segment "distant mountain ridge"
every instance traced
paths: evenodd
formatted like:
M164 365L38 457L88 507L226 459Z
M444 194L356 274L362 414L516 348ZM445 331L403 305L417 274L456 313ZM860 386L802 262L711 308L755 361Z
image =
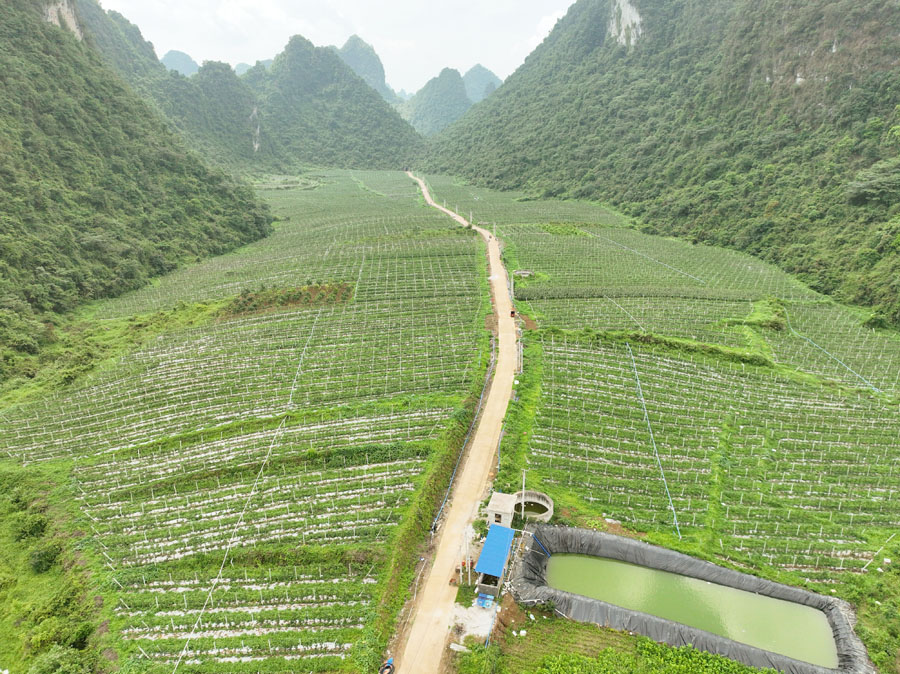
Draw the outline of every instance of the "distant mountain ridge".
M418 152L420 138L398 113L346 65L333 49L316 47L300 36L293 38L268 69L263 61L239 75L227 64L207 62L190 79L168 70L156 59L152 45L143 39L138 29L118 14L104 12L95 0L77 0L88 33L110 66L154 102L192 146L218 164L237 170L285 170L302 165L332 166L354 168L400 168Z
M436 134L461 117L472 105L472 101L468 98L463 78L457 70L445 67L439 75L428 82L423 88L407 101L400 104L399 109L402 116L422 135L429 136Z
M379 57L372 46L356 35L352 35L337 52L342 60L357 74L361 77L389 103L394 104L400 102L400 97L386 84L384 67Z
M796 274L818 290L877 308L873 325L885 320L900 325L900 182L900 40L900 5L889 0L799 0L790 4L744 0L699 3L688 0L578 0L548 37L492 96L435 139L424 168L464 176L487 185L608 201L645 222L648 230L741 249L771 261Z
M502 84L502 80L491 71L480 64L476 64L463 75L463 79L467 95L472 103L479 103L490 95Z
M246 63L240 63L234 66L235 73L239 76L243 76L247 72L254 66L252 66ZM270 68L274 61L274 59L267 59L263 60L260 60L255 63L260 64L266 69Z
M188 77L196 74L200 67L189 55L183 52L174 50L171 50L159 60L169 69Z

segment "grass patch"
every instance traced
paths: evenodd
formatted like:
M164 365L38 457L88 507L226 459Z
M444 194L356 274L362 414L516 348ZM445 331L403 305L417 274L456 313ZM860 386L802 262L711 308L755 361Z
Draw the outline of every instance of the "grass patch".
M466 607L472 606L477 596L476 585L460 584L457 590L456 603Z
M98 594L96 601L80 550L83 534L77 531L71 510L75 502L68 485L71 465L64 461L23 467L11 461L0 461L0 605L4 606L0 614L0 665L13 671L27 671L30 665L42 671L88 672L100 669L97 629L102 600Z

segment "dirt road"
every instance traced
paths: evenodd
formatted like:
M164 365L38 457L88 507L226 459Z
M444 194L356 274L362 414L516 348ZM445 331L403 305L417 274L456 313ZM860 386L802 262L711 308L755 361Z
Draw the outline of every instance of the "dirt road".
M433 562L418 596L406 642L400 645L396 659L398 674L437 674L446 645L451 624L457 587L448 584L458 562L465 529L473 520L488 483L503 422L512 391L517 361L516 324L510 314L512 307L508 293L507 274L501 260L499 244L485 229L475 228L488 245L490 282L498 328L498 355L495 374L479 423L454 485L444 523L439 532ZM408 173L409 177L419 183L427 203L449 215L462 225L470 224L463 217L435 203L423 181Z

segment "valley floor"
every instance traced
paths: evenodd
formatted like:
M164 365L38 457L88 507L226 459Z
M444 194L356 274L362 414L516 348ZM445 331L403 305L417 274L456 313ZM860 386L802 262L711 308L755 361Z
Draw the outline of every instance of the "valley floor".
M1 561L0 602L19 597L28 583L88 583L70 594L93 606L96 631L85 643L110 666L145 671L376 671L411 589L421 553L483 390L491 355L492 303L485 240L424 203L416 184L400 172L321 171L268 179L257 188L280 218L272 237L174 273L139 291L89 307L80 318L123 335L129 350L64 381L39 372L34 386L6 395L0 414L0 446L12 471L35 466L56 486L35 485L34 498L3 501L4 523L20 523L6 533L23 551L44 550L51 535L61 548L50 572L26 568L26 555ZM900 539L891 536L900 524L900 336L866 327L866 313L834 303L771 266L739 253L641 234L617 215L593 203L525 200L431 175L426 180L435 200L484 228L496 257L499 242L522 323L522 372L512 390L494 488L514 492L522 482L555 498L558 523L614 530L776 580L843 597L858 608L860 633L881 672L896 671L900 644ZM576 639L587 657L613 646L624 672L684 655L590 628L544 618L532 648L501 624L496 646L455 662L460 671L534 671ZM19 606L1 667L25 672L36 652L62 640L50 597L39 607ZM53 520L44 534L18 526L40 510ZM645 405L659 456L656 460L643 410ZM502 350L506 309L498 302Z

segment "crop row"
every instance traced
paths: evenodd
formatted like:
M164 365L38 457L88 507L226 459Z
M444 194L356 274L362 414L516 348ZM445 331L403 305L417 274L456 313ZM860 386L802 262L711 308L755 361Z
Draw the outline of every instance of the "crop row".
M591 510L641 529L669 527L673 524L663 474L683 531L710 529L744 556L779 554L779 564L807 568L815 558L822 567L858 568L872 557L866 531L891 527L900 517L900 412L867 396L826 390L775 377L765 370L676 358L633 346L640 382L662 468L657 464L627 349L613 343L595 346L549 336L543 339L545 362L540 404L529 448L529 462L544 485L577 494Z
M412 300L387 303L367 303L364 313L356 306L333 306L239 319L169 337L127 359L86 387L9 413L0 447L7 452L31 461L62 455L81 455L111 452L202 427L214 427L243 419L275 416L289 400L295 405L331 405L374 400L392 395L465 390L471 382L477 353L472 300L448 301L441 307L428 307Z
M39 402L6 411L0 419L0 449L26 461L74 457L74 486L95 555L116 591L110 629L119 636L122 655L153 671L170 671L178 660L192 671L337 670L373 622L385 579L396 576L387 549L419 493L436 449L449 456L448 431L466 396L483 380L485 366L483 247L474 234L420 204L414 184L401 174L327 172L317 177L321 187L265 191L280 219L271 238L174 273L155 285L96 307L99 319L168 309L182 302L221 300L266 288L297 288L315 281L337 282L353 290L330 305L268 308L161 337L74 387Z

